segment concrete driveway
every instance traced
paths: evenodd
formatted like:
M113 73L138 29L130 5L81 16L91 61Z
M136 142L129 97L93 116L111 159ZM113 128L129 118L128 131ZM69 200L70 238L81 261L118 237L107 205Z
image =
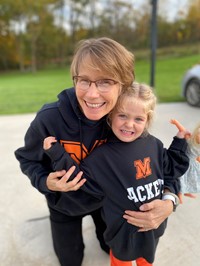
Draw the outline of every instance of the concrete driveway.
M0 116L0 154L1 162L0 166L1 180L0 215L1 219L0 234L0 265L5 266L59 266L58 262L54 254L50 232L50 227L48 217L48 211L44 197L36 190L31 186L27 177L21 173L18 163L14 156L14 150L23 145L23 138L27 128L34 117L34 113L25 115L5 116ZM196 266L200 265L200 197L198 194L196 200L184 198L184 204L178 207L177 211L170 216L168 223L168 227L165 234L161 239L158 248L156 256L155 266ZM169 124L169 120L173 118L177 119L191 131L200 120L200 108L193 108L184 103L172 103L168 104L159 104L157 108L157 116L152 129L152 132L163 141L166 147L171 143L171 139L175 135L177 130L173 125ZM90 217L85 217L83 227L85 244L86 246L83 266L109 266L109 259L107 255L102 252L94 235L94 228Z

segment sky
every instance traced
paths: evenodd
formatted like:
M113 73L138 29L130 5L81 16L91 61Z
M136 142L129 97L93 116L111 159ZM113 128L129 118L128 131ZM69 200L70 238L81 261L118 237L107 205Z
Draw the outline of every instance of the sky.
M157 0L157 13L165 16L165 17L168 21L172 21L176 18L179 11L183 11L183 15L187 13L187 8L189 4L192 0ZM137 10L142 13L142 11L144 8L144 6L147 6L151 7L151 3L155 0L120 0L128 4L132 4L135 10ZM101 10L102 9L102 5L107 5L107 0L99 0L101 1L96 1L95 5L97 10ZM69 31L69 26L67 20L64 24L64 28ZM67 4L66 8L65 13L66 11L67 16L69 16L69 7Z
M183 13L187 11L187 8L191 0L166 0L168 1L161 0L157 0L157 3L158 13L160 12L165 15L168 20L172 21L176 18L177 14L179 11L183 11ZM153 1L151 0L128 0L128 2L133 2L133 4L137 9L141 9L143 4L150 3Z
M176 17L180 10L181 11L185 14L187 13L188 5L193 1L191 0L157 0L157 13L163 15L164 14L166 18L170 21L173 21ZM130 4L131 2L135 10L139 10L141 13L144 8L144 5L150 5L154 0L121 0L121 1L129 3ZM15 30L16 31L25 31L25 26L26 24L22 22L18 23L14 22L12 26ZM101 9L102 5L106 5L107 0L101 0L96 2L96 7L97 9ZM69 27L68 22L65 22L64 26L68 31ZM69 15L68 5L65 11L67 15L68 13ZM56 18L54 22L59 23Z

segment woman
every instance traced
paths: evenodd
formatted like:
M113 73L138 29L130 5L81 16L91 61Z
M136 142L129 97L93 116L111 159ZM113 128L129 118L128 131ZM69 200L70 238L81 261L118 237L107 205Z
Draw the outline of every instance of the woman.
M26 134L24 147L18 149L15 153L16 157L19 161L22 172L28 176L33 186L46 196L48 206L50 213L50 218L53 241L55 251L62 266L80 266L83 260L84 246L82 235L82 218L86 215L91 215L95 224L97 237L103 250L109 253L109 247L104 243L103 234L106 228L101 216L101 212L100 203L91 199L89 195L87 196L78 189L83 185L84 181L78 177L72 181L67 182L73 170L72 169L66 173L64 170L53 172L50 160L43 150L43 140L48 136L55 136L58 141L62 143L66 150L70 160L70 156L78 163L84 158L96 147L106 140L108 132L106 121L106 115L112 110L116 103L118 97L129 86L134 82L134 56L124 47L112 39L106 38L98 38L80 42L75 53L71 66L71 72L75 87L61 92L58 96L58 101L50 104L46 104L38 113L36 117L31 124ZM142 205L139 212L127 210L124 216L127 222L142 228L144 231L156 228L169 216L173 209L173 205L171 200L155 200L150 203ZM170 190L177 193L171 183ZM76 210L78 216L72 216ZM80 200L86 204L79 205Z

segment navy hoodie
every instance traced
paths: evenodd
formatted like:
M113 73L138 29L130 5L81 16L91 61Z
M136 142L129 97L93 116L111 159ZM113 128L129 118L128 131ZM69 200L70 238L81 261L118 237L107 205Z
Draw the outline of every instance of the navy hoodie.
M146 136L142 136L136 140L128 143L122 142L114 136L109 137L107 143L102 145L94 150L94 152L81 163L80 167L87 181L81 189L102 200L103 204L103 216L106 222L107 228L104 234L105 240L110 247L113 253L118 259L126 261L131 261L141 257L145 258L149 263L153 262L159 237L163 235L166 227L167 219L157 229L144 232L138 232L138 228L127 223L123 216L125 210L132 210L139 211L139 207L143 204L156 199L161 199L165 181L169 182L170 178L172 185L187 170L189 163L188 157L185 153L187 146L186 140L175 137L168 150L164 148L162 142L153 136L149 134ZM46 152L51 159L55 169L65 168L66 162L66 151L57 143Z
M107 124L104 117L98 121L94 121L88 120L80 110L74 88L63 90L58 96L58 101L56 102L44 105L30 125L26 133L24 146L15 151L15 155L20 164L20 167L23 173L28 176L33 186L43 194L46 196L49 207L57 210L69 215L79 215L86 214L98 208L102 205L100 201L91 197L90 195L82 191L60 192L54 192L49 190L46 185L46 179L50 172L54 171L49 157L44 153L43 146L44 139L48 136L54 136L65 148L67 152L70 164L67 167L71 166L71 157L78 163L90 153L90 151L103 142L104 142L107 136L108 132Z

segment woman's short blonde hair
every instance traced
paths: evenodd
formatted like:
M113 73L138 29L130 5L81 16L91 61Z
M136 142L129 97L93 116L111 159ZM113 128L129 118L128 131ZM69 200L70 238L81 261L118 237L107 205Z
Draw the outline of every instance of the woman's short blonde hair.
M79 75L80 66L84 64L85 59L89 57L91 62L92 62L90 66L87 66L93 68L97 70L103 71L104 73L108 73L109 76L122 84L122 91L132 84L135 78L134 71L134 55L130 52L122 45L115 41L109 38L105 37L100 37L102 38L84 40L80 41L77 46L75 52L72 62L71 67L71 75L74 76Z
M132 85L127 88L125 92L124 92L120 95L114 108L109 114L108 117L108 123L111 124L112 122L112 116L115 112L119 112L123 111L124 105L125 103L129 102L134 105L138 103L142 104L144 108L144 111L147 115L147 120L146 131L152 123L154 115L155 108L157 100L152 88L149 85L141 83L134 82Z

